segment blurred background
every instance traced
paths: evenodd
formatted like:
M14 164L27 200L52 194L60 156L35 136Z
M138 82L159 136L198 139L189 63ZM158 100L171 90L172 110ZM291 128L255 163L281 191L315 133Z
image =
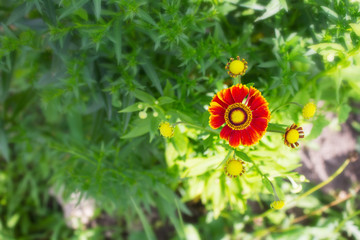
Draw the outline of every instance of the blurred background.
M0 0L0 239L192 239L360 239L359 199L360 103L360 0L227 0L162 0ZM296 123L303 127L306 135L298 148L292 149L284 145L281 133L267 132L258 145L239 148L238 156L246 161L246 174L238 179L227 178L223 172L223 164L232 150L208 125L209 115L207 108L215 92L237 83L238 79L231 79L224 68L229 59L237 56L246 59L249 67L241 82L260 90L269 103L272 112L271 123L286 126ZM174 138L166 139L159 134L158 124L163 121L188 123L176 125ZM304 120L301 106L309 102L317 103L317 112L311 120ZM271 209L270 204L275 200L272 188L262 175L271 181L280 199L286 201L282 210Z

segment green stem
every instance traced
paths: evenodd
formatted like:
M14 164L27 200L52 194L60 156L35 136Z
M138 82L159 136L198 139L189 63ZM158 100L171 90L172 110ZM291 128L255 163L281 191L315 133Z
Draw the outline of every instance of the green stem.
M270 132L283 133L281 134L285 133L287 127L288 127L287 125L279 124L269 123L268 126L267 131Z
M272 132L284 134L285 132L286 131L274 130L267 130L267 132Z
M344 162L329 178L312 188L306 192L299 196L293 200L288 204L284 206L284 210L289 209L295 206L296 202L304 198L309 195L318 190L329 183L336 177L344 171L344 170L350 162L350 160L348 159L344 161ZM274 211L274 209L270 209L265 212L253 218L254 219L258 218L262 218L268 215L272 212Z
M215 130L212 129L208 129L194 124L183 122L176 122L174 125L174 127L179 124L182 124L190 126L194 128L200 129L205 131L210 132L217 134L219 134L219 132Z
M344 170L350 162L350 159L346 159L343 164L327 179L316 186L312 188L306 192L299 196L294 200L293 201L294 203L318 190L326 185L332 181L334 181L332 180L344 171Z
M262 172L259 168L251 158L249 158L249 159L255 168L256 170L263 178L267 178Z
M279 106L271 111L271 115L272 114L279 109L283 107L291 104L296 105L302 108L304 107L304 106L298 103L294 102L290 102Z

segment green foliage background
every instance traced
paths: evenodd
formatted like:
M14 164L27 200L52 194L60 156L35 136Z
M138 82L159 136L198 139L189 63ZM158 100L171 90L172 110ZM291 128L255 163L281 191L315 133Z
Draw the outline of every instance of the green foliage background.
M0 55L1 59L0 116L0 233L3 239L100 239L109 228L115 239L154 239L159 236L159 229L169 227L171 239L188 239L199 236L204 239L219 239L225 236L244 239L265 236L269 239L331 238L336 239L359 236L358 219L353 221L357 202L352 198L347 202L343 214L331 211L332 221L314 217L312 224L306 227L299 225L289 226L290 220L285 211L270 212L264 223L250 226L257 213L247 203L256 200L264 213L273 199L269 184L254 167L253 160L259 166L262 173L274 183L280 197L287 200L295 199L289 179L300 185L306 179L293 171L299 166L298 153L284 146L280 134L268 132L258 145L248 148L241 148L238 156L247 161L247 175L238 181L228 181L223 174L221 164L228 154L229 148L208 125L209 115L206 108L215 92L236 82L227 75L224 67L229 58L239 55L248 61L250 67L241 82L259 88L267 99L271 110L279 108L272 116L271 122L284 124L303 123L301 108L293 105L283 105L293 101L304 105L311 100L323 103L313 121L313 128L306 140L315 139L330 122L325 116L326 111L337 113L337 124L345 122L352 109L349 101L360 101L360 44L359 1L323 0L290 1L283 0L259 1L215 1L181 0L162 1L140 0L133 1L115 0L46 0L10 1L0 0ZM64 199L74 192L80 192L82 196L96 199L98 214L105 212L119 221L117 225L74 230L66 227L60 208L49 193L50 188L57 190L63 188ZM164 120L172 122L182 121L193 125L177 125L174 138L167 140L158 135L158 124ZM314 204L297 206L305 213L331 201L331 196L317 195L306 200ZM195 217L188 204L204 204L204 213ZM274 234L267 228L274 224L284 230ZM158 223L151 222L148 216L155 211L158 216ZM138 111L147 111L147 119L139 119ZM144 230L134 230L140 221ZM184 220L182 216L193 216L191 221Z

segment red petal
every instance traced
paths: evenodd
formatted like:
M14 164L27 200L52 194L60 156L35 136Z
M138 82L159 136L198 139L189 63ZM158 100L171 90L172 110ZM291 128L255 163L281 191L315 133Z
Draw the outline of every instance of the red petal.
M224 115L226 110L227 109L224 109L221 105L216 102L211 102L209 107L208 110L210 113L210 114L215 115Z
M245 86L241 84L239 84L230 88L232 96L235 102L237 102L241 103L245 97L249 92L249 89Z
M248 146L252 145L252 139L250 135L246 129L242 130L241 130L240 134L241 138L241 141L242 145Z
M225 123L225 121L224 116L216 115L211 115L209 121L210 127L214 129L217 129L218 128Z
M229 145L233 147L238 147L241 143L241 135L239 130L233 130L231 133L231 134L229 138Z
M250 100L248 105L252 111L253 110L254 110L262 106L267 106L268 104L264 97L262 96L260 92L259 93L258 95L251 98L251 103Z
M255 88L251 87L250 86L249 95L249 96L247 100L247 105L250 106L251 106L254 100L260 95L262 94Z
M231 133L233 130L227 125L225 125L222 129L220 133L220 138L228 141Z
M234 103L234 99L232 98L231 93L229 88L225 89L224 89L220 91L218 95L220 99L229 105L233 104Z
M262 137L265 133L265 131L261 132L256 131L255 129L250 126L245 130L247 131L249 135L251 140L251 144L249 145L253 145L257 143Z
M218 95L219 93L215 95L212 100L211 103L214 102L218 103L220 105L224 108L226 109L229 105L221 100L220 99Z
M256 131L261 132L265 131L268 125L268 119L266 118L253 118L251 123L250 126Z
M265 118L269 118L270 114L270 112L267 106L262 106L256 109L257 110L252 111L252 117L255 118L263 117Z

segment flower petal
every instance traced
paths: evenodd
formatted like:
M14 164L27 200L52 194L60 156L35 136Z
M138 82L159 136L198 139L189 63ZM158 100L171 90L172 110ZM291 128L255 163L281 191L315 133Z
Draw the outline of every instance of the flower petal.
M218 95L220 93L217 93L213 98L211 102L215 102L222 106L222 107L226 109L226 108L230 105L226 103L220 99Z
M239 130L233 130L230 135L229 140L229 145L233 147L238 147L241 143L241 135Z
M220 138L228 141L231 134L233 130L227 125L225 125L222 129L220 133Z
M229 105L233 104L234 103L234 99L232 97L231 92L229 88L228 88L221 90L218 94L219 98L223 101Z
M268 125L268 119L266 118L253 118L251 123L250 124L251 127L255 130L259 132L261 132L265 131Z
M249 91L249 95L247 99L247 105L250 106L251 106L254 100L259 96L261 96L261 94L256 88L250 87Z
M258 92L260 93L255 96L251 97L251 98L248 105L249 106L251 110L255 110L260 107L263 106L267 106L268 104L264 97L262 97L260 92Z
M252 112L252 117L255 118L261 118L261 117L265 118L269 118L270 116L270 112L267 106L264 105L260 107L253 111Z
M211 102L209 107L208 110L211 113L209 114L216 115L224 115L226 110L226 109L222 107L219 103L215 102Z
M249 90L246 86L241 84L238 84L230 88L232 96L235 102L237 102L241 103L246 96L248 95L249 91Z
M265 131L259 132L255 130L255 129L250 126L249 127L245 129L250 137L250 145L253 145L259 142L259 141L265 133Z
M211 115L209 119L209 124L211 128L216 129L218 128L225 123L225 121L224 116L216 115Z
M240 131L241 140L241 144L245 146L249 146L254 144L252 139L248 131L246 130L248 129L243 129L245 130L240 130L241 132Z

